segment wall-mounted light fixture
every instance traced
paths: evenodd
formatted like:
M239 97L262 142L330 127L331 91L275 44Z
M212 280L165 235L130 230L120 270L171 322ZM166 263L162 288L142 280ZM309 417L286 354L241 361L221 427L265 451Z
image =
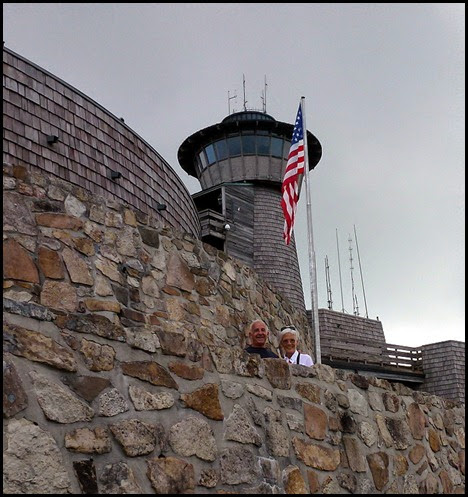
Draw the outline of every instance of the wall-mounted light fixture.
M224 230L227 231L229 231L231 229L231 225L228 223L227 222L224 226Z
M48 135L47 138L47 142L48 144L52 144L58 142L59 137L56 135Z
M156 208L158 211L162 211L167 209L167 205L166 204L158 203L156 204Z
M108 175L110 178L110 179L114 180L118 179L122 177L122 174L120 172L112 170L110 170Z

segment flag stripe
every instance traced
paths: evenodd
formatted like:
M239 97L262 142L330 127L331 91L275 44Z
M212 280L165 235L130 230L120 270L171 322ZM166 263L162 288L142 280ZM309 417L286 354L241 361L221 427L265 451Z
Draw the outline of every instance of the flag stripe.
M304 149L303 124L302 117L302 109L300 103L293 132L291 145L286 166L281 189L282 195L281 204L285 220L283 232L283 237L287 246L290 242L293 230L299 195L299 181L300 175L304 173L305 156Z

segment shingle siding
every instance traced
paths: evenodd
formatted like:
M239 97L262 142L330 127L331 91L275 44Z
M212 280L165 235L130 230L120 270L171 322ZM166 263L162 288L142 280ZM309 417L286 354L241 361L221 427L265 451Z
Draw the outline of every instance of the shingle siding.
M305 314L305 307L303 290L294 236L289 245L285 245L282 235L283 231L284 219L281 208L281 196L279 187L255 185L254 194L254 269L267 281L278 290Z
M380 321L352 315L347 314L327 309L318 309L320 336L326 338L335 339L339 340L340 337L345 338L376 341L385 343L385 337L382 325ZM311 311L308 311L309 322L312 323Z
M80 92L58 78L4 47L3 54L4 85L3 92L4 109L3 122L4 133L3 144L3 161L12 164L28 164L31 170L40 169L100 195L112 196L147 214L157 212L162 221L173 227L200 237L200 225L197 212L191 196L182 181L168 163L150 146L139 137L119 119ZM119 171L123 176L115 182L108 177L111 170ZM52 145L47 143L47 135L58 135L58 141ZM156 203L166 204L167 210L156 211Z
M425 345L421 347L423 356L423 365L425 376L425 381L419 389L431 393L442 396L451 400L455 400L465 402L465 343L458 341L446 341Z

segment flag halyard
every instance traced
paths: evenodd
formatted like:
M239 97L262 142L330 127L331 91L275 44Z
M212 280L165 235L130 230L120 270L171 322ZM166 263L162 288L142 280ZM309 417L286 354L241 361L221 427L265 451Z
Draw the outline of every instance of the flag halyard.
M295 218L299 196L299 183L300 175L304 173L305 156L304 147L304 134L302 112L302 103L301 101L297 114L292 137L292 140L284 175L281 190L282 195L281 204L285 220L284 224L283 237L287 245L289 245L294 227Z

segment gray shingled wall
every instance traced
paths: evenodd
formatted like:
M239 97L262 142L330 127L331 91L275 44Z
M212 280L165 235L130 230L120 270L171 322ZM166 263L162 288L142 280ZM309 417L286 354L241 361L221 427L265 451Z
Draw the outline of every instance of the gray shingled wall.
M465 402L465 342L449 340L426 345L422 346L423 362L423 367L425 375L425 382L421 385L420 390L435 394L451 400L456 400Z
M200 237L200 226L197 211L188 190L172 168L157 152L118 118L76 89L48 72L4 47L3 54L3 161L15 165L27 165L31 171L41 170L100 195L123 201L135 208L148 214L152 213L171 226ZM122 178L112 181L108 176L111 170L122 173ZM47 135L57 135L58 141L52 144L47 143ZM167 205L167 210L156 211L157 203Z
M301 278L294 237L292 237L290 244L286 245L282 237L284 220L280 202L281 197L279 188L257 185L256 184L254 198L254 268L257 272L261 276L293 303L297 309L306 312Z
M238 259L253 268L254 249L253 245L254 233L254 186L250 184L241 184L239 185L228 185L224 186L225 209L226 221L231 224L231 229L225 233L226 238L225 251L230 255Z
M341 337L346 338L352 338L362 340L369 340L385 342L385 337L382 325L380 321L326 309L318 309L320 336L325 338L338 339ZM307 311L309 323L312 325L312 320L311 311Z

